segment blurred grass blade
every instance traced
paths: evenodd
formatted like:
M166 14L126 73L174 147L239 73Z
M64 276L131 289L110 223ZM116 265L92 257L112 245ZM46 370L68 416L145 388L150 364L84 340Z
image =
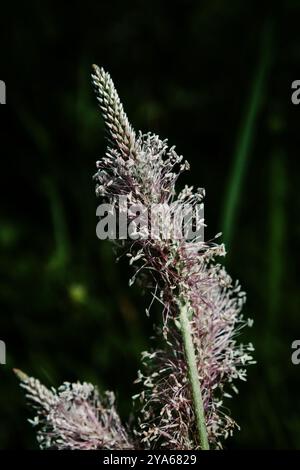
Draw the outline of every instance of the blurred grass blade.
M263 32L261 46L260 57L257 69L254 75L249 100L238 136L232 167L229 176L229 180L222 213L223 217L222 225L224 243L229 247L234 234L234 228L236 224L237 214L242 191L243 180L245 175L247 162L250 152L255 130L255 126L263 97L264 88L270 63L272 42L272 26L268 23L265 27Z

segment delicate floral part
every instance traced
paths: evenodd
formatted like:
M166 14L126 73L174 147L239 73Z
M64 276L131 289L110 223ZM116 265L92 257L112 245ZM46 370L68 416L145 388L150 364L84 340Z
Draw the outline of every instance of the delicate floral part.
M241 311L246 298L238 283L233 283L223 266L216 262L215 257L225 256L225 248L214 241L206 243L196 237L188 241L185 237L140 237L123 239L120 243L135 270L130 285L137 279L145 286L152 288L153 300L158 300L163 305L163 323L157 334L162 343L162 348L142 354L143 370L138 375L137 383L141 385L142 391L134 397L140 411L135 431L135 446L153 449L162 447L184 450L200 448L186 358L179 319L179 305L184 303L189 313L188 323L195 352L196 367L200 384L208 439L211 447L220 449L224 438L228 437L237 426L223 406L223 400L236 392L235 379L246 380L246 366L254 363L252 356L253 346L238 344L237 337L241 329L251 322L244 320ZM96 194L122 214L127 208L119 197L124 196L129 206L142 204L148 211L152 204L168 204L171 208L171 218L176 216L177 206L185 203L194 207L201 202L204 196L204 190L186 187L176 195L176 183L179 175L190 167L166 141L153 134L136 134L130 124L109 74L94 65L93 82L110 138L110 143L105 156L97 162L96 185ZM133 449L133 442L122 425L115 408L114 394L107 392L101 397L93 385L85 383L70 384L66 382L56 390L46 388L37 380L21 372L16 371L27 394L27 398L36 410L36 417L30 422L38 428L38 438L41 448L72 449ZM172 233L173 222L164 218L164 233ZM136 215L127 214L129 225Z
M199 447L186 361L178 317L178 304L183 301L189 307L191 328L203 398L206 426L211 447L222 447L222 440L232 433L235 423L223 408L223 398L230 396L230 390L236 391L234 379L245 380L246 366L253 363L252 355L253 345L244 346L237 343L238 332L247 324L240 312L246 299L238 284L234 284L222 266L215 261L215 257L225 255L225 247L214 242L206 243L195 238L189 241L182 239L141 239L122 241L128 257L136 270L130 285L137 279L153 287L153 297L163 304L163 325L161 332L166 345L163 349L143 355L144 368L137 380L143 388L140 394L135 397L141 409L139 424L134 432L146 448L157 448L163 446L174 449L195 449ZM105 156L97 162L96 185L96 194L115 205L116 209L122 211L118 204L118 196L127 196L129 204L142 204L150 209L152 203L173 204L187 202L195 206L202 200L205 191L186 186L176 197L175 185L179 174L190 166L175 151L174 147L169 148L166 141L151 133L138 135L130 146L124 145L132 129L121 106L109 104L120 102L108 74L102 71L102 78L97 81L97 94L102 104L103 116L107 126L114 129L115 145L108 148ZM122 110L118 112L109 112L110 108ZM112 126L117 116L118 125Z
M36 379L16 371L17 375L21 380L21 387L25 389L27 400L36 411L36 416L30 421L32 425L38 428L37 437L41 449L78 450L113 449L117 450L134 448L120 420L115 408L115 398L113 392L107 392L100 398L98 391L91 383L70 383L66 382L56 390L53 387L50 391Z
M245 300L245 296L238 284L232 285L231 279L220 265L211 262L215 254L215 248L206 250L205 255L182 257L182 277L183 291L191 306L191 326L201 386L208 436L211 447L221 448L223 439L231 435L236 423L223 409L223 397L228 398L232 392L237 393L234 379L246 380L246 365L254 363L252 356L253 348L251 344L245 346L236 344L236 336L245 323L240 312ZM197 432L193 410L191 404L191 392L189 387L187 366L183 349L180 328L173 310L174 306L169 301L168 314L165 319L163 332L166 340L164 349L148 353L143 353L144 370L139 375L137 382L142 384L142 392L134 398L141 403L141 416L137 434L147 448L171 447L173 449L197 449Z
M97 166L98 170L95 177L97 183L96 188L97 195L112 199L113 201L116 196L125 195L129 197L129 204L140 203L146 204L171 202L175 192L175 183L180 173L188 168L188 164L182 161L182 157L176 153L174 147L169 148L166 141L161 141L158 136L150 133L144 135L140 133L137 138L135 147L137 151L135 156L131 155L125 159L122 153L114 148L108 148L106 156L97 162Z
M93 66L94 72L92 79L97 96L100 108L102 112L110 139L114 146L116 146L123 156L128 157L135 153L135 134L128 120L110 75L96 65Z

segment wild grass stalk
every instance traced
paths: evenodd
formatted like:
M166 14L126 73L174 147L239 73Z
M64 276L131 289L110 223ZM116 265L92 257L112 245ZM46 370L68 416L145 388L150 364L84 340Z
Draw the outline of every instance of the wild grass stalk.
M142 353L142 367L138 374L139 393L135 397L136 424L129 430L122 425L115 408L113 395L110 391L103 396L90 384L65 384L56 390L48 390L34 378L18 373L28 398L38 411L33 424L39 427L38 435L43 448L132 448L152 449L165 447L178 450L220 448L224 439L231 435L237 425L223 406L223 400L238 392L234 383L236 379L246 380L246 366L252 363L253 344L244 345L237 342L237 337L241 329L249 323L241 313L246 297L238 282L234 282L216 258L225 255L225 248L214 241L207 243L197 236L191 239L173 236L171 218L163 218L163 233L169 233L167 237L140 236L119 240L118 247L123 255L127 256L134 271L130 284L138 281L143 288L151 289L154 300L158 300L162 306L161 323L155 332L162 346ZM154 204L167 205L173 218L178 205L188 204L195 209L203 200L204 190L186 186L180 192L176 192L176 183L179 175L190 167L166 141L151 133L136 133L130 124L110 75L100 68L94 65L92 79L107 130L109 143L105 156L98 161L95 175L96 193L102 202L111 204L118 213L126 212L129 224L136 224L135 216L120 203L120 196L126 197L129 205L150 208Z
M272 25L267 23L263 32L262 37L259 60L257 68L254 74L247 105L241 121L241 125L238 133L236 145L229 174L222 213L222 220L221 225L225 244L230 248L237 223L238 212L243 190L243 184L255 134L258 117L264 97L264 92L270 66L272 53Z

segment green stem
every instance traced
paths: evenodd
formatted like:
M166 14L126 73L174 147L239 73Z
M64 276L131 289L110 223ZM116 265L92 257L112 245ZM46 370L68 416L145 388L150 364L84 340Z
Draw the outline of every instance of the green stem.
M226 194L222 214L223 214L222 229L225 244L228 247L231 243L236 225L236 222L247 165L251 150L251 146L253 142L257 120L264 96L264 91L270 66L272 55L272 23L268 22L264 28L262 38L259 63L253 79L251 91L246 111L241 124L238 137Z
M200 446L202 450L209 450L209 446L207 434L201 390L199 378L194 347L192 338L190 322L188 316L188 309L186 305L180 303L179 310L180 310L179 314L181 330L183 337L184 347L188 368L190 384L192 391L193 402L199 438Z

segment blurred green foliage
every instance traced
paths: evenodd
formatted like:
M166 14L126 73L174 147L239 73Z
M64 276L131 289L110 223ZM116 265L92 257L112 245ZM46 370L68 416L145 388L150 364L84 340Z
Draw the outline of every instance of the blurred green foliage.
M300 50L298 21L299 3L291 0L277 4L216 0L175 2L96 2L90 1L68 4L31 0L25 3L6 3L2 6L1 77L7 84L7 105L1 108L1 161L3 174L0 222L0 292L1 306L0 337L7 345L7 366L0 366L0 448L36 448L34 432L26 421L28 411L11 368L18 367L51 385L58 385L65 380L85 380L116 391L122 417L128 419L140 352L151 345L152 319L147 319L144 312L149 300L136 288L128 289L130 270L125 262L116 263L112 244L98 241L95 234L97 202L92 179L96 161L105 149L103 126L90 85L90 65L95 62L110 71L134 127L156 132L170 140L191 163L192 171L182 177L181 182L205 187L207 194L205 207L208 239L224 228L230 255L226 263L232 276L239 278L248 295L245 315L254 318L254 327L240 336L243 341L251 340L255 345L258 364L249 370L249 382L240 385L240 396L226 403L242 428L226 445L230 448L300 448L300 405L299 400L300 368L291 364L291 342L300 337L297 243L300 234L298 185L299 165L299 109L290 102L290 83L299 77ZM271 62L264 54L264 32L271 21ZM159 322L159 308L152 315Z

